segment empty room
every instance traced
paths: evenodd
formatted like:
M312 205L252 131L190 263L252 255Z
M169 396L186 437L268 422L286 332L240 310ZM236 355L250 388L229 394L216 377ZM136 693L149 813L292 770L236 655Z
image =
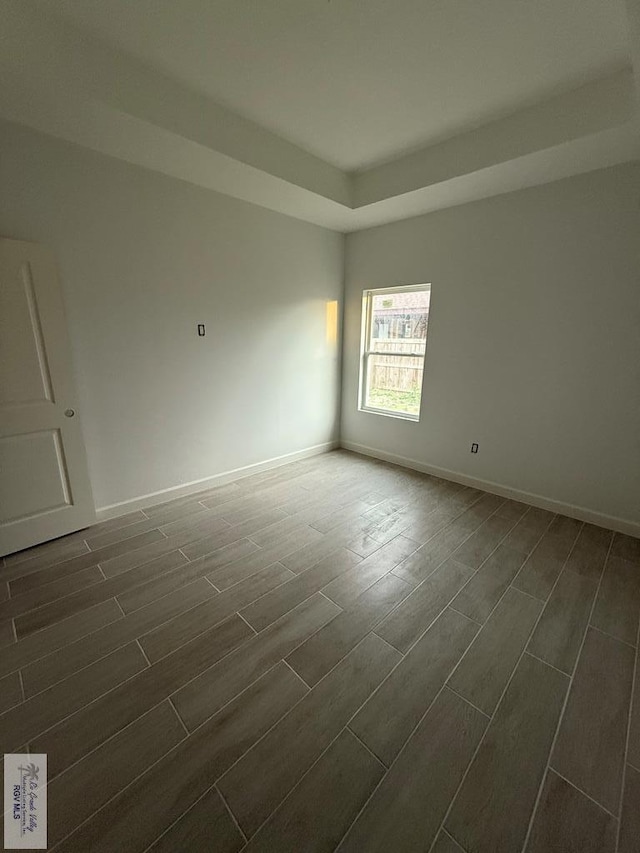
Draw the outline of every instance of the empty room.
M2 849L103 853L640 853L640 0L0 0L0 741L3 758Z

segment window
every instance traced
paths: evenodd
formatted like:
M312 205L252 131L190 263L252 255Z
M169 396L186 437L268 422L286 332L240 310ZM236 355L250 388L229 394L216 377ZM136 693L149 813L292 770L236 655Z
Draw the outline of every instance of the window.
M430 284L363 291L363 322L360 391L360 409L366 411L419 421L430 298Z

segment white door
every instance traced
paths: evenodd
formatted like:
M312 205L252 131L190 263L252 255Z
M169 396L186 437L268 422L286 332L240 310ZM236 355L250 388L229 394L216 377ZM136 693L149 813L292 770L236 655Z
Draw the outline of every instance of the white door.
M91 524L96 519L72 375L69 344L62 300L52 253L39 244L0 239L0 556L65 534Z

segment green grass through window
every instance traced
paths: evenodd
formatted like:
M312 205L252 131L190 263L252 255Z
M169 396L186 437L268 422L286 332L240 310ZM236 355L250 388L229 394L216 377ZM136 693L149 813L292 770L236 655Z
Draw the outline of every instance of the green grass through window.
M372 388L369 393L368 405L372 407L400 413L406 413L415 415L419 414L421 392L418 387L410 391L398 391Z

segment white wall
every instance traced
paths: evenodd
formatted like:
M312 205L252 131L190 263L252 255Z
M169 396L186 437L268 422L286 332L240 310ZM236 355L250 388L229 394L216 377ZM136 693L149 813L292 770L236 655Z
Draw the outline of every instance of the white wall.
M96 505L102 507L334 440L338 433L339 365L338 345L327 338L326 303L342 298L343 236L77 147L10 124L0 123L0 232L2 236L45 243L53 248L58 258L69 325L82 420ZM197 338L196 325L206 323L206 337Z
M640 523L640 163L593 173L354 234L348 236L342 438L346 442L633 522ZM336 439L339 389L337 346L326 339L326 302L341 298L343 239L340 235L135 167L13 125L0 123L0 235L47 243L58 255L69 323L82 417L96 504L102 507ZM432 306L422 418L419 425L356 411L361 290L366 287L432 282ZM207 337L196 337L196 323L207 323ZM480 442L480 454L469 455L470 441Z
M349 235L347 241L342 440L389 455L405 457L425 467L437 467L631 522L640 523L640 163L613 168ZM431 311L421 420L418 424L357 411L357 396L362 289L424 282L432 283ZM479 455L469 454L471 441L480 442Z

